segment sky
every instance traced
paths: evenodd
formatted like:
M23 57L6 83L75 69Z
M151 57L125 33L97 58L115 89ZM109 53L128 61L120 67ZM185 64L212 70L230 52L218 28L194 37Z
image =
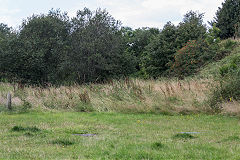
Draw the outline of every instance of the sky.
M66 11L71 18L76 15L77 10L81 10L85 7L89 8L92 10L99 8L106 9L116 20L120 20L123 26L128 26L133 28L150 27L156 27L161 29L169 20L176 25L182 21L184 14L191 10L195 11L199 11L201 13L205 13L204 22L211 21L215 15L218 8L224 0L40 0L0 0L0 23L4 23L16 29L21 24L22 20L27 18L34 14L47 13L51 9L59 9L62 11Z

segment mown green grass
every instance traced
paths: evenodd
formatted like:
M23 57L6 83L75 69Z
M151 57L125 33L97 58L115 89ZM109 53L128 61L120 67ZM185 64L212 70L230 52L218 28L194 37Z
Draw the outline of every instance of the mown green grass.
M12 113L0 113L0 159L240 159L240 124L239 118L235 117L215 116L207 115L169 116L149 114L130 114L108 113L84 113L66 112L50 113L33 112L20 114ZM96 134L96 136L88 137L83 137L75 134ZM197 134L185 133L180 132L201 132Z

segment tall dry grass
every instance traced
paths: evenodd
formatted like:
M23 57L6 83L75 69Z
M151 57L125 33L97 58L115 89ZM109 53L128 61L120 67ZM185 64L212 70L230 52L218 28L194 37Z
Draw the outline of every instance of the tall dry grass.
M0 103L4 104L7 92L11 92L13 96L13 103L16 107L24 105L32 106L32 109L51 110L59 110L82 111L115 112L138 113L164 113L168 114L181 113L183 114L199 112L203 112L207 110L205 102L209 91L208 86L209 80L195 80L193 79L180 81L176 80L150 80L128 79L118 81L110 81L105 84L99 84L77 85L56 87L50 86L46 88L36 87L20 87L13 85L0 83Z

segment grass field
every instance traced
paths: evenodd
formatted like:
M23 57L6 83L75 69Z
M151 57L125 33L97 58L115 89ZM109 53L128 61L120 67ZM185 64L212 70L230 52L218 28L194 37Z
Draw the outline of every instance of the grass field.
M110 113L87 113L65 112L50 112L10 113L0 113L0 159L240 159L240 123L239 118L215 115L206 115L200 114L183 116L179 115L171 116L151 114L132 114ZM82 136L78 134L97 134L89 137ZM183 132L194 132L192 133L181 133Z

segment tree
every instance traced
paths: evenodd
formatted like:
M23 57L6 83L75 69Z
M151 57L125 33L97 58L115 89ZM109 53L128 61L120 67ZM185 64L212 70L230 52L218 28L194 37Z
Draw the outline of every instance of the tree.
M223 2L221 7L218 8L215 19L212 23L216 23L216 27L217 27L221 30L220 37L225 39L231 37L233 37L238 30L240 26L238 25L240 21L240 0L225 0L225 2Z
M141 57L144 56L145 47L150 43L151 39L152 39L159 34L160 31L156 28L141 28L134 30L133 30L130 28L123 28L125 32L124 31L124 35L126 42L125 41L126 47L126 52L134 56L135 64L136 71L139 72L141 68Z
M167 64L172 58L172 55L176 52L177 46L175 42L175 41L177 37L177 28L170 22L168 22L164 27L160 34L151 41L146 47L146 52L145 50L144 55L142 58L142 68L145 73L146 78L147 77L152 77L156 78L163 75L166 71L168 69Z
M17 75L25 81L23 82L38 83L42 84L47 83L56 83L59 79L59 75L60 67L64 57L68 50L68 39L70 30L70 26L67 14L66 13L62 13L58 10L50 10L48 14L34 15L26 20L22 23L20 32L18 37L18 41L14 42L12 51L14 55L17 61L17 66L11 71Z
M124 54L124 50L123 39L120 30L120 22L115 20L109 13L104 10L98 9L93 12L86 8L77 12L77 16L72 20L71 46L71 52L68 53L66 62L65 69L70 71L69 73L65 72L67 77L74 81L81 83L86 82L101 81L105 79L114 77L118 77L129 72L132 69L128 67L130 63L128 56Z
M1 23L0 26L0 80L8 78L12 78L12 75L10 71L11 70L11 66L15 64L13 64L9 63L9 59L13 58L15 57L9 57L10 50L12 49L10 45L9 44L16 39L16 34L17 33L13 32L12 28L9 27L5 24ZM15 62L16 64L16 61Z
M156 78L160 76L166 76L170 67L167 63L174 61L174 60L173 56L176 51L181 48L190 40L197 40L202 39L205 37L206 33L206 27L203 23L203 14L191 11L189 11L184 17L183 21L176 27L170 22L167 23L164 27L161 33L155 38L151 41L149 45L147 45L145 49L146 49L145 54L142 59L142 63L143 69L146 75L146 77L152 77Z
M203 19L204 15L205 14L192 11L188 11L184 16L184 17L183 21L179 23L177 31L177 37L176 42L179 48L181 48L190 40L194 40L203 39L207 31L206 26L203 22Z

